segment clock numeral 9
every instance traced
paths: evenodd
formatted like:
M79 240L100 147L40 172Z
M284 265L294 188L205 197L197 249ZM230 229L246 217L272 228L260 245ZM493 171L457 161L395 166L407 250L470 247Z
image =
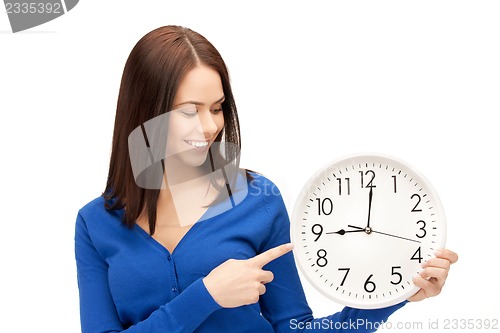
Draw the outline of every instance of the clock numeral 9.
M313 241L315 242L319 239L322 234L323 230L323 229L322 225L318 224L314 224L312 227L311 232L318 237Z
M333 204L331 199L329 198L324 198L322 201L320 198L316 198L316 200L318 204L318 215L329 215L332 213L333 209Z
M327 252L323 249L321 249L317 251L318 260L317 258L316 263L319 267L324 267L328 264L328 260L326 258Z
M375 177L375 172L372 170L367 170L364 174L363 171L359 171L359 172L361 176L361 188L370 188L375 187L377 186L373 184L373 181ZM371 177L365 187L364 182L364 178L365 174L366 176L371 175Z

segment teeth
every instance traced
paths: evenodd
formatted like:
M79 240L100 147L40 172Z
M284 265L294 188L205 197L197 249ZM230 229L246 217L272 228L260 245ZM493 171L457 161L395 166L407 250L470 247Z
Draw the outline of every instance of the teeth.
M208 141L196 141L186 140L186 141L188 144L193 146L197 148L204 148L208 146Z

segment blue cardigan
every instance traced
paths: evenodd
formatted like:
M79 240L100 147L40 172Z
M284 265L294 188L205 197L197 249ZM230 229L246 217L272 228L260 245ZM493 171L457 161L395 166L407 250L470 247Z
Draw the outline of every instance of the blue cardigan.
M158 333L187 332L256 332L260 333L306 331L337 332L339 327L348 328L342 331L373 332L375 327L406 302L388 308L376 310L359 310L346 307L342 311L328 317L314 319L306 300L291 251L263 268L274 272L274 280L266 286L266 292L256 304L229 309L223 308L216 303L207 290L202 280L213 269L228 259L247 259L276 246L290 241L289 231L290 225L289 218L281 196L275 185L263 176L253 174L254 179L248 182L244 175L237 180L249 185L234 195L243 194L233 209L224 210L225 201L210 207L204 219L195 223L171 253L136 224L131 230L122 223L124 210L107 211L104 206L104 197L98 197L79 210L76 222L75 250L80 301L80 312L82 333L124 332ZM356 326L352 323L365 324Z

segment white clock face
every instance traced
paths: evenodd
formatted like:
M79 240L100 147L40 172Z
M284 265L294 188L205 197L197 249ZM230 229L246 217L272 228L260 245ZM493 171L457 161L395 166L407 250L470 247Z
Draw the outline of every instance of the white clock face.
M298 266L310 283L325 295L344 305L365 309L380 308L396 304L409 297L419 290L411 281L422 269L421 264L434 256L433 252L445 245L445 216L439 199L429 182L406 163L385 156L375 155L359 155L336 161L318 171L306 184L295 205L292 217L291 239L294 244L294 253Z

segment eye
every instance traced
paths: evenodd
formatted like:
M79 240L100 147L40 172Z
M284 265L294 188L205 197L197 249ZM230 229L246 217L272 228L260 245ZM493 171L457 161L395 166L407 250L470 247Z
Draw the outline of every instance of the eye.
M176 110L175 111L179 113L185 117L190 118L194 117L197 115L198 111L196 105L195 105L189 104L191 105L187 105Z
M222 107L218 107L220 108L214 109L211 111L215 114L217 114L223 111Z
M185 116L189 118L195 117L197 115L197 111L181 111L181 113Z

